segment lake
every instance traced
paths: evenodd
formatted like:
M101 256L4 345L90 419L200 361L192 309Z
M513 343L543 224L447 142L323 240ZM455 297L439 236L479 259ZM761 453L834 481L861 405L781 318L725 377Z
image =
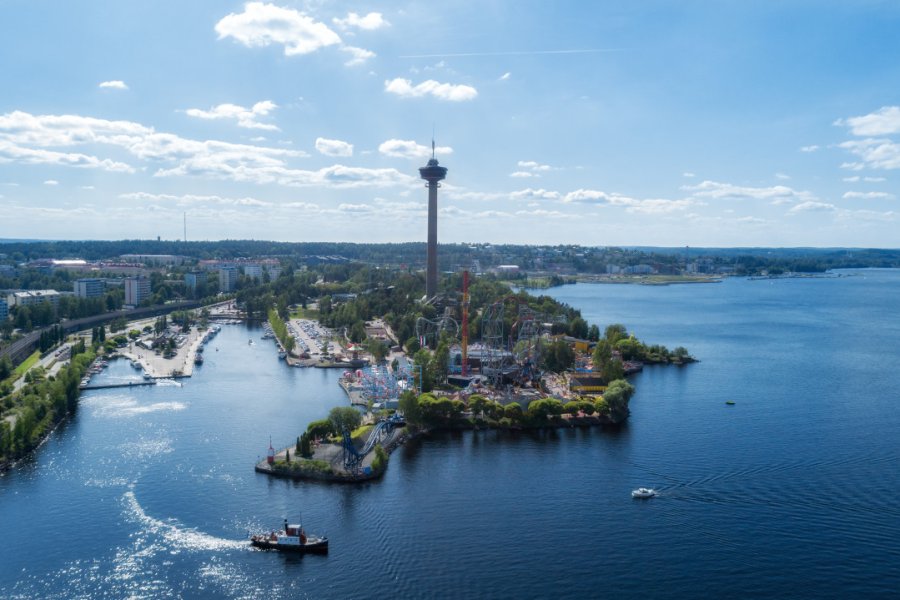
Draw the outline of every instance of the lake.
M900 582L900 513L898 461L900 457L900 301L900 271L863 269L832 278L759 280L729 279L721 283L666 286L572 284L546 292L580 309L591 324L621 323L645 342L687 347L701 362L683 367L649 367L635 377L631 420L622 428L438 434L398 448L382 481L350 486L271 479L252 470L271 440L280 448L291 443L307 424L346 402L336 371L287 368L258 329L229 325L207 346L205 363L184 384L85 392L76 416L60 427L32 457L0 479L0 530L7 536L0 552L0 596L15 598L127 597L246 598L483 597L487 598L894 597ZM284 518L301 519L308 530L330 537L329 555L296 557L248 550L246 532L278 527ZM117 361L96 382L135 378L128 362ZM657 487L661 495L649 501L632 501L630 491L639 486Z

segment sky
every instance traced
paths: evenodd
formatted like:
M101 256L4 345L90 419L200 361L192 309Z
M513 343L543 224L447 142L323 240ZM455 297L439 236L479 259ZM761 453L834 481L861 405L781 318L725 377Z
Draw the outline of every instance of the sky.
M417 171L431 156L433 138L436 157L450 171L439 192L439 241L580 245L900 247L900 85L900 3L889 1L652 1L497 0L424 2L161 0L155 2L0 0L0 238L81 239L184 238L191 240L246 239L372 242L425 241L427 193Z

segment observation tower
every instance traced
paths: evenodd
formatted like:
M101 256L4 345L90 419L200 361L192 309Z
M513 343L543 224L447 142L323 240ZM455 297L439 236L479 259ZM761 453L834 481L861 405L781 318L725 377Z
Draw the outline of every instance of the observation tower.
M439 182L445 178L448 170L446 167L441 167L435 157L435 143L432 139L432 157L425 167L419 168L421 178L427 181L428 195L428 226L426 272L426 298L432 298L437 294L438 288L437 253L437 191L440 186Z

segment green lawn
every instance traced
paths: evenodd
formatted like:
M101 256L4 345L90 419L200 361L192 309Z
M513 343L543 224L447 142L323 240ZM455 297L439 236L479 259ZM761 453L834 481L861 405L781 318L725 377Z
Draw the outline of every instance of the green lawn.
M31 355L27 359L14 369L13 373L3 383L7 382L11 384L21 377L40 360L41 355L40 351L36 351Z
M318 319L319 314L318 310L298 308L298 309L290 313L290 318L295 319L311 319L315 320Z

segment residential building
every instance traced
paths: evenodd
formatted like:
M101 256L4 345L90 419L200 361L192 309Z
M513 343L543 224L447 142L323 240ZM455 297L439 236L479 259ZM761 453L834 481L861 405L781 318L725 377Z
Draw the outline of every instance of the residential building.
M125 304L131 306L137 306L151 296L151 283L149 278L141 277L130 277L125 279Z
M81 279L77 279L74 283L74 292L76 297L85 298L100 297L104 295L105 289L105 283L103 279L95 278L85 278Z
M60 293L55 290L28 290L24 291L14 292L7 297L7 302L9 307L20 306L26 306L40 303L45 301L57 306L59 301Z
M272 264L266 266L266 270L271 280L277 279L280 275L282 271L280 264Z
M193 271L185 274L184 279L187 290L192 292L196 291L199 284L204 283L209 280L209 274L202 272Z
M243 272L246 276L257 279L262 280L263 272L262 266L258 264L243 264Z
M234 290L236 286L238 277L238 271L237 267L231 266L227 266L219 268L219 288L221 292L229 292Z
M8 304L6 298L0 298L0 323L8 319Z

